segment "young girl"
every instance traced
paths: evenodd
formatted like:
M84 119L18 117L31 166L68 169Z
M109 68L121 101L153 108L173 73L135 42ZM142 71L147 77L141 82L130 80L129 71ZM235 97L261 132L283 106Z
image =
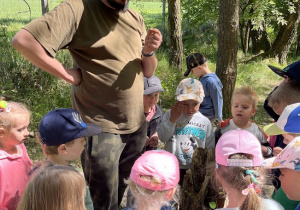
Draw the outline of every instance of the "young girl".
M20 210L76 210L86 210L84 202L86 187L85 181L82 175L72 167L66 166L55 165L49 162L48 165L42 167L38 172L34 174L32 178L27 185L21 200L17 209Z
M127 179L127 183L136 203L135 203L133 208L125 208L128 210L158 210L165 205L169 205L168 201L172 199L175 200L174 195L176 191L179 180L179 166L177 158L169 152L162 150L152 150L144 153L141 157L137 159L132 168L129 181Z
M260 196L261 192L261 187L263 183L265 171L262 167L263 160L260 143L253 134L245 130L232 130L223 134L216 145L216 165L215 174L216 178L220 183L226 194L226 201L223 209L259 210L263 209L268 210L278 210L284 208L278 203L271 199L265 199Z
M2 100L0 103L0 209L4 209L15 210L26 185L28 181L28 173L31 171L32 163L28 155L24 142L29 133L27 129L30 119L30 113L28 109L22 104L14 102L7 102Z

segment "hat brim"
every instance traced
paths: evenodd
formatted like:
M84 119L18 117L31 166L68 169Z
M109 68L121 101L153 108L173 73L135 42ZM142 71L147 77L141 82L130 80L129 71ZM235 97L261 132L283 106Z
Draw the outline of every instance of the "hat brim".
M284 77L286 74L286 72L279 68L274 66L268 65L269 68L276 74L282 77Z
M185 77L187 77L191 71L191 69L187 69L184 74Z
M88 137L96 135L100 133L101 131L102 133L102 128L99 126L95 124L91 123L86 123L86 130L84 134L83 132L83 136L86 137Z
M275 167L274 162L276 158L277 157L273 157L271 158L270 158L263 160L262 166L268 169L282 168L279 166L281 165L276 166Z
M193 93L189 93L187 94L181 94L176 96L177 101L179 101L192 100L197 101L201 103L203 102L203 98L198 95L197 95Z
M271 123L273 124L270 124L264 127L263 130L267 135L278 135L286 133L286 132L278 127L276 123Z
M148 88L145 90L144 91L144 95L148 95L156 92L164 92L164 89L160 87L156 86L158 87L152 87Z

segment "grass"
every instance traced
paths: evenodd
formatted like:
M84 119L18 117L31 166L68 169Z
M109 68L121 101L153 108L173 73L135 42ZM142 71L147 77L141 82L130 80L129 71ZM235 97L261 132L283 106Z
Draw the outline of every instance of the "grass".
M11 96L13 100L25 103L30 109L32 113L30 128L32 132L32 138L29 138L26 144L29 154L32 160L41 160L43 157L39 145L35 142L34 133L37 130L40 119L50 110L63 107L67 108L71 107L70 98L70 85L48 74L33 66L11 47L11 40L15 33L21 29L31 19L41 16L41 5L40 1L32 0L27 0L31 10L31 15L24 1L20 0L2 0L0 6L0 78L0 95L7 95ZM237 81L236 86L249 85L256 91L259 96L258 110L253 120L261 127L272 121L264 110L262 106L265 99L269 93L282 79L271 71L267 66L268 64L277 65L273 60L266 60L244 64L241 62L247 58L239 51L238 58ZM168 60L169 52L169 48L166 40L156 54L158 61L158 67L155 74L161 79L165 92L161 94L160 104L164 110L170 109L170 104L175 102L174 93L179 82L183 77L183 73L185 69L185 62L182 70L178 70L170 68ZM161 1L143 1L141 2L130 0L130 7L141 13L145 20L146 28L154 27L161 28L162 22L162 5ZM192 52L201 51L209 57L209 66L212 71L215 71L216 65L216 54L215 50L205 36L198 35L198 38L193 40L183 37L184 45L184 54L186 55ZM60 51L56 57L67 66L72 66L70 54L66 51ZM50 0L49 4L50 10L59 3L57 0ZM212 44L216 47L216 43ZM292 60L287 63L294 62ZM216 40L211 38L209 40Z

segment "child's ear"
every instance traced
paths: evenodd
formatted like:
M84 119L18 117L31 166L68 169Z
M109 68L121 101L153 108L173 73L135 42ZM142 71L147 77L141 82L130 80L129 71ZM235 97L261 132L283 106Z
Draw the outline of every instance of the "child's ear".
M176 191L177 187L175 186L174 188L167 191L165 195L165 198L168 200L166 201L170 201L173 197Z
M0 137L4 137L5 133L5 129L2 127L0 127Z
M66 146L67 148L66 144L62 144L58 146L57 151L58 149L58 154L66 154L67 153L67 149Z
M251 116L254 116L257 110L255 107L254 109L253 109L251 114L253 115Z

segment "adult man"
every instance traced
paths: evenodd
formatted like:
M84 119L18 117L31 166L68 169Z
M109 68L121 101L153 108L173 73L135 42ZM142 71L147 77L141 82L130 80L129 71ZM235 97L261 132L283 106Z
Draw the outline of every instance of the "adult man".
M146 129L143 111L143 76L148 77L152 76L157 65L157 61L153 53L161 45L162 37L158 29L150 29L147 34L141 15L127 8L128 0L66 0L52 11L30 23L17 33L12 42L13 46L26 58L36 66L72 84L71 94L73 107L79 111L84 121L96 123L102 127L103 132L89 139L82 157L83 170L89 185L95 209L117 209L121 201L125 188L122 180L128 177L132 165L139 155L145 143L146 135ZM61 49L69 49L76 68L68 69L55 58L56 52Z

